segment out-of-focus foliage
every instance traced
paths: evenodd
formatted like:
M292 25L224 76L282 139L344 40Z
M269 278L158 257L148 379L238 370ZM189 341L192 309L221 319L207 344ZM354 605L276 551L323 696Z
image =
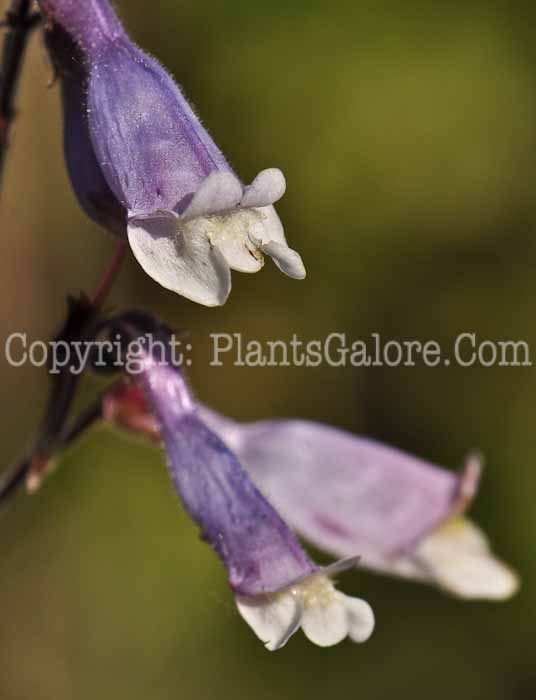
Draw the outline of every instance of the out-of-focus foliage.
M0 627L1 700L26 698L144 700L235 698L314 700L335 694L369 699L514 700L532 697L535 691L533 612L536 606L536 517L533 468L536 375L533 368L239 368L209 368L209 332L242 332L248 338L321 338L334 331L365 340L374 331L389 339L437 339L447 349L459 333L470 330L482 339L524 339L536 349L536 61L533 5L477 1L468 3L296 0L144 2L117 2L135 38L170 67L194 102L208 128L246 181L261 168L276 165L285 170L290 188L279 208L291 245L302 253L310 274L303 284L288 280L269 267L254 277L234 274L234 292L224 309L204 309L156 287L130 258L112 298L114 305L152 307L178 328L189 329L193 349L190 376L200 398L241 420L273 415L302 415L371 435L449 466L457 466L468 448L481 447L489 461L475 511L500 553L520 570L525 584L517 599L505 605L460 603L426 588L357 572L344 577L342 588L369 599L377 614L377 631L368 645L319 650L297 635L281 653L268 654L235 612L223 570L176 502L159 451L103 429L88 436L65 457L58 472L35 498L19 498L0 517L2 623ZM34 40L23 82L3 202L0 311L1 341L14 331L27 332L30 339L47 338L63 316L65 292L92 288L113 247L113 239L86 220L74 201L63 166L57 89L46 90L48 75L39 42ZM44 370L9 367L1 353L3 465L14 459L35 427L47 388Z

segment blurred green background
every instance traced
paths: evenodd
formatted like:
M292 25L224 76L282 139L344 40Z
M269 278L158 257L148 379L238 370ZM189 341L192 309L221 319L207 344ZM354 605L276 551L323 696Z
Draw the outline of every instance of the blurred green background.
M321 338L334 331L365 339L374 331L393 339L436 339L447 349L460 332L473 331L482 339L524 339L536 349L536 60L533 4L486 1L465 3L344 0L165 1L151 4L125 0L117 4L134 37L172 70L239 174L247 181L262 167L280 166L290 187L279 207L291 245L301 252L309 269L306 282L288 281L269 264L256 276L234 274L234 291L224 309L204 309L159 288L129 258L112 296L113 305L154 308L176 327L190 330L194 352L190 377L199 396L224 413L246 420L275 415L305 416L367 434L448 466L457 467L468 449L479 446L488 458L484 481L474 512L501 555L521 571L524 586L509 604L462 603L422 586L355 572L344 576L343 589L369 599L377 614L377 631L368 645L317 649L298 635L276 655L266 652L234 610L223 569L177 503L158 450L102 429L91 434L65 456L56 474L34 498L19 497L0 516L0 698L4 700L141 699L284 698L315 700L334 695L372 699L515 700L535 697L536 517L533 464L536 374L529 368L266 368L208 368L209 332L243 332L247 338ZM23 80L1 212L0 317L2 342L13 331L27 332L31 339L47 338L63 317L65 293L92 289L115 243L79 211L63 169L57 87L47 89L49 73L39 38L34 36ZM45 400L48 379L40 368L10 368L1 352L2 462L6 467L21 451L34 431Z

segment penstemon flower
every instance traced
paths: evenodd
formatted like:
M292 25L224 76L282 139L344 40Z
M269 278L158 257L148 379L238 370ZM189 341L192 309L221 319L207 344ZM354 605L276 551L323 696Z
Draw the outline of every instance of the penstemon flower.
M476 493L481 469L479 456L470 455L461 474L453 473L391 447L325 425L299 420L270 420L240 425L205 408L201 408L202 417L238 455L254 482L297 532L316 546L336 556L348 556L350 552L360 552L360 565L366 568L436 584L452 594L463 598L506 599L518 591L518 576L492 554L486 536L476 525L464 516Z
M519 587L518 577L512 569L494 556L484 532L464 515L477 491L480 472L480 459L472 454L459 475L385 445L325 425L299 420L270 420L241 424L219 415L205 406L197 406L197 414L236 455L257 487L296 532L317 547L337 557L350 557L358 552L360 567L433 584L459 598L501 600L512 596ZM136 386L122 385L107 394L103 401L103 418L153 439L159 439L159 426Z
M244 187L168 73L158 62L140 50L129 38L107 0L39 0L47 22L48 46L63 86L65 149L70 175L79 200L88 214L117 233L126 231L132 251L143 269L164 287L209 307L225 303L231 288L230 269L254 273L262 268L264 255L268 254L285 274L301 280L306 274L300 255L288 247L281 222L273 206L283 195L286 187L284 175L276 167L261 171L250 185Z
M348 636L356 642L365 642L373 631L374 617L370 606L363 600L345 595L336 590L330 576L356 564L355 558L324 568L315 565L276 511L254 485L234 454L201 419L179 370L148 355L141 364L135 378L152 410L164 444L173 484L189 514L200 527L203 539L210 543L225 564L241 615L270 650L279 649L300 626L310 640L320 646L332 646Z
M299 628L317 646L333 646L347 637L361 643L371 636L376 620L367 601L338 592L332 577L359 564L378 571L431 583L461 598L505 599L517 592L518 576L494 555L485 534L464 514L476 494L482 466L473 454L459 475L387 446L330 427L301 420L270 420L242 425L195 403L179 368L172 362L170 332L153 316L137 310L105 318L100 311L113 274L107 273L91 303L86 297L70 301L68 317L55 339L64 351L53 382L46 414L32 448L0 485L0 502L24 481L33 493L53 468L56 455L99 418L162 441L174 487L188 513L225 566L238 611L269 650L280 649ZM65 158L76 195L90 217L117 235L127 236L134 255L146 272L163 286L208 307L225 303L231 289L231 270L257 272L268 254L282 272L296 279L306 277L300 255L288 247L274 204L285 194L285 177L276 167L262 170L248 186L240 181L166 70L131 42L108 0L38 0L45 19L46 42L62 86ZM69 350L83 342L92 346L84 361L93 370L113 375L120 365L125 375L94 404L72 419L72 409L82 368L74 372ZM150 351L142 348L134 371L125 360L126 344L154 334L158 342ZM341 560L319 567L301 546L298 535ZM94 341L118 330L120 363L115 363L113 342L102 356Z
M324 425L298 420L270 420L242 425L195 403L182 374L173 361L173 343L169 329L151 315L137 310L99 319L83 299L71 308L68 321L58 337L68 345L79 337L115 338L109 354L88 356L89 367L106 375L122 366L124 376L71 422L67 415L76 389L66 365L51 396L60 396L65 409L45 421L35 450L0 490L4 496L25 478L32 492L39 486L57 454L100 418L163 443L173 484L185 507L225 565L240 614L271 651L280 648L300 626L310 640L321 646L335 645L347 636L358 643L367 640L374 628L374 616L367 602L337 592L331 577L360 563L371 569L431 583L462 598L506 599L517 591L518 579L514 572L494 556L481 529L462 516L476 494L481 468L479 457L471 456L459 475L375 442ZM299 544L295 532L341 560L328 567L318 567Z

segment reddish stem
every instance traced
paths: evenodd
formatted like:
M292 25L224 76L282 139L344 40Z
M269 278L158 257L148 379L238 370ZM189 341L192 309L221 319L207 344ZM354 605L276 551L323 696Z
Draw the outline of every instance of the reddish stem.
M117 245L116 249L106 269L103 274L96 290L91 301L95 307L99 308L103 305L109 294L123 263L128 246L126 240L121 240Z

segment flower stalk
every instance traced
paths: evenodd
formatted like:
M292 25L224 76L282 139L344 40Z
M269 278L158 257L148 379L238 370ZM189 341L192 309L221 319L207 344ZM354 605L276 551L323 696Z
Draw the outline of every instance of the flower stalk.
M6 155L8 147L10 131L16 114L15 103L20 76L28 40L32 29L39 23L40 15L31 11L32 4L31 0L12 0L4 20L0 25L6 29L0 65L0 192Z

